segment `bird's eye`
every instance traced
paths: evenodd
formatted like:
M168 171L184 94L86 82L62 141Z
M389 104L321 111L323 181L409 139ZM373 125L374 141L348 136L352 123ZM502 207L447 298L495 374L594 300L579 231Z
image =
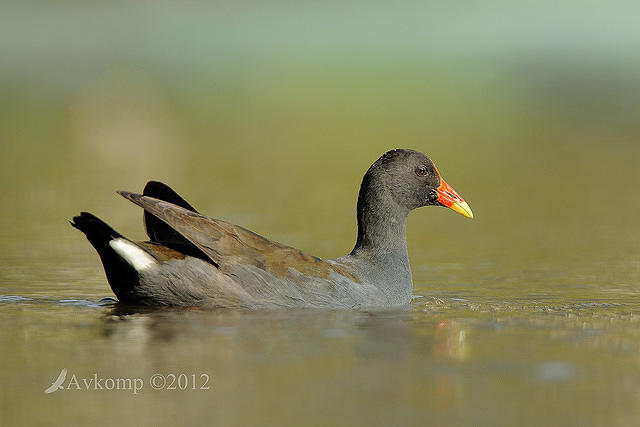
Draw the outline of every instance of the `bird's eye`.
M421 177L427 176L428 174L427 168L424 166L420 166L416 168L416 174Z

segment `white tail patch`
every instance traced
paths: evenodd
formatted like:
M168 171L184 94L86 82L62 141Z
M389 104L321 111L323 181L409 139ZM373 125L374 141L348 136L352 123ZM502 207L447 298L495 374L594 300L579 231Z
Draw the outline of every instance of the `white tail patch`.
M145 251L133 243L123 238L117 238L109 241L109 246L124 259L137 271L145 270L151 267L157 263L153 257Z

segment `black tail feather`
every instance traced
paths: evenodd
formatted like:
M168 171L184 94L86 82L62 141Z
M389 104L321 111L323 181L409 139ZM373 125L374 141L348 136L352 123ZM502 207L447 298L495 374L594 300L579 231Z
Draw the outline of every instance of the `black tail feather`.
M83 232L98 253L100 257L109 283L113 291L121 302L136 302L137 300L134 295L134 288L139 282L139 276L137 272L130 264L114 251L108 243L114 239L123 238L123 236L97 217L87 212L82 212L79 216L75 216L70 223L73 227Z
M143 195L153 197L176 205L197 213L197 210L167 185L158 181L148 181L143 190Z
M70 223L73 227L83 232L92 245L97 249L104 247L112 240L116 238L122 238L123 236L97 217L87 212L82 212L79 216L75 216Z
M168 245L174 245L190 247L194 245L164 222L145 210L144 215L144 223L147 234L152 242ZM167 185L157 181L150 181L144 186L143 195L153 197L176 205L192 211L197 212L192 206Z

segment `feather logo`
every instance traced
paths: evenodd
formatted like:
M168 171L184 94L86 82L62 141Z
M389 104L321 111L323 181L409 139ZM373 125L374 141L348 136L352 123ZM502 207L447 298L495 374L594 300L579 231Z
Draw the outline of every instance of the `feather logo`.
M44 391L45 394L49 394L54 392L65 388L62 385L66 378L67 373L67 369L63 368L60 373L56 380Z

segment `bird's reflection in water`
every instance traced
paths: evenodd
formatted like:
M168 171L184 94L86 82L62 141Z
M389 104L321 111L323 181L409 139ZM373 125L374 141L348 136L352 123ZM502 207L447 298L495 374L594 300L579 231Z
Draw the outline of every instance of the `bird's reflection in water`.
M203 311L195 309L162 307L134 306L118 303L112 306L106 314L103 331L105 336L116 338L135 338L144 341L172 341L179 338L197 337L199 334L223 331L228 335L229 327L229 319L240 313L235 310L219 310Z
M335 311L306 309L300 310L253 311L224 309L210 311L163 308L136 307L114 304L105 314L103 326L103 335L113 341L113 346L129 354L144 355L150 363L159 366L186 363L218 372L224 370L230 377L241 374L236 370L265 374L262 370L268 361L269 370L290 370L286 367L312 363L316 372L303 374L312 378L324 371L328 375L353 376L354 385L360 382L388 382L398 388L417 372L428 373L423 384L437 400L449 400L460 394L460 384L447 368L448 364L461 362L466 358L465 331L454 322L441 320L429 315L418 322L411 310L380 312Z
M146 360L144 369L156 371L170 370L177 366L190 371L209 373L215 384L215 389L231 393L249 387L257 393L277 386L284 390L296 390L303 384L325 387L329 384L341 384L342 400L356 406L372 400L402 405L412 402L454 413L464 399L467 384L460 368L468 359L467 334L462 322L411 309L373 312L316 310L311 309L259 311L221 309L212 311L163 308L135 307L117 304L109 307L104 319L103 334L117 352Z
M428 354L435 360L464 361L468 353L465 330L454 320L439 320L436 315L426 321L415 322L415 314L410 311L381 311L369 312L314 310L313 309L256 311L229 309L207 310L137 306L114 303L107 311L104 318L103 332L105 336L116 339L137 340L141 342L154 341L172 341L176 339L204 339L208 336L247 339L253 337L260 340L268 339L273 341L299 339L339 341L352 346L357 357L364 359L400 360L409 357L411 353Z
M467 359L469 354L467 342L467 335L465 330L459 323L454 320L440 320L435 323L434 330L434 345L432 349L432 355L434 359L443 361L449 364L459 365ZM433 391L434 400L438 407L445 411L453 410L458 402L462 401L464 397L465 384L464 379L459 369L454 369L436 373L434 380Z
M435 328L433 354L436 358L454 361L464 361L468 354L466 342L466 331L454 320L445 320L436 322Z

